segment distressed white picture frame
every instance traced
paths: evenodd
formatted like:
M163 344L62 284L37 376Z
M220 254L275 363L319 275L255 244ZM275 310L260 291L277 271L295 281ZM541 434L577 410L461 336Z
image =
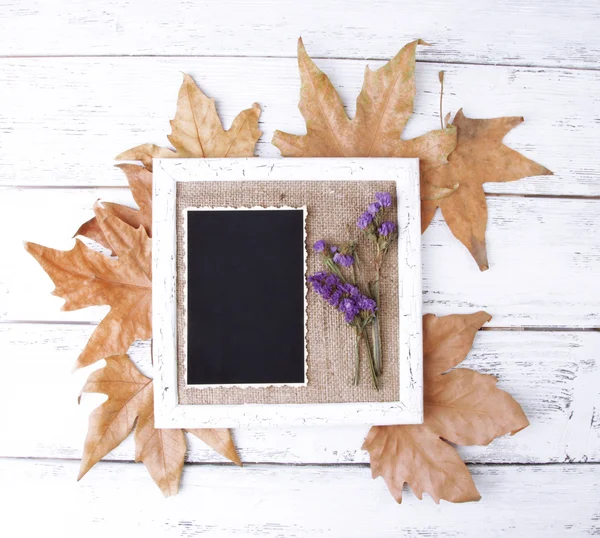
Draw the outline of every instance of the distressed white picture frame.
M161 428L222 428L250 426L361 424L378 425L423 423L421 242L419 178L419 159L373 158L297 158L273 159L246 158L241 159L154 159L153 172L153 276L152 305L155 414L155 426ZM336 181L394 181L396 185L398 216L399 326L399 399L395 402L288 404L191 405L179 404L177 355L176 186L178 182L217 181Z

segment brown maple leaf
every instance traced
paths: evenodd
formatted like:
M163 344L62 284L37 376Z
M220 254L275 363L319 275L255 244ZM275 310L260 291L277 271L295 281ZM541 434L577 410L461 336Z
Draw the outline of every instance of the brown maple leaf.
M102 207L108 212L135 228L143 226L149 237L152 237L152 173L142 166L130 164L117 165L125 174L134 199L138 206L139 210L117 203L103 202ZM81 235L93 240L110 250L111 248L95 216L80 226L74 236Z
M462 445L487 445L496 437L509 433L513 434L530 425L521 407L509 394L496 388L496 378L467 369L457 369L444 373L462 362L471 348L476 333L483 324L492 318L486 313L480 312L470 315L453 315L438 318L430 313L423 318L424 373L424 421L423 425L393 426L376 426L371 428L362 448L369 451L373 478L382 476L396 501L401 502L404 483L408 483L419 500L426 491L438 504L440 499L456 502L477 501L480 496L466 466L456 451L447 441Z
M125 354L135 340L145 340L151 338L151 242L143 226L135 229L108 212L98 203L94 208L100 229L118 258L112 258L91 249L78 239L71 251L60 251L32 243L26 243L26 250L34 256L53 281L56 287L52 293L66 300L61 310L69 311L97 305L108 305L112 308L95 330L76 362L76 369L113 355Z
M529 176L552 175L551 171L506 146L502 142L505 135L512 129L524 121L522 117L505 117L490 119L475 119L467 118L460 109L452 123L457 129L457 146L449 156L447 165L429 170L427 177L428 182L441 188L460 185L446 196L436 199L422 200L422 232L428 227L438 206L440 207L445 220L455 237L466 246L482 271L489 268L485 240L485 233L487 222L487 205L483 188L483 183L515 181Z
M251 108L242 111L234 120L229 130L225 131L217 114L214 100L207 97L197 86L191 76L185 74L179 93L175 118L170 123L173 132L167 137L176 150L174 151L151 144L144 144L126 151L117 156L116 160L132 160L141 161L148 170L152 170L152 158L198 158L253 157L256 143L262 133L258 128L258 119L260 115L260 107L255 102Z
M175 118L171 122L172 133L168 137L176 151L151 144L144 144L121 153L115 159L141 161L145 167L129 164L118 165L125 173L134 198L140 209L139 211L123 205L107 202L103 204L105 209L135 228L143 226L151 238L152 168L152 158L188 158L249 157L253 156L257 140L262 134L258 128L258 121L260 114L260 107L256 104L238 114L229 130L225 131L217 114L214 100L207 97L198 87L189 75L185 74L179 93ZM94 217L82 225L75 234L85 236L110 249L110 247Z
M134 437L135 445L135 461L143 462L151 476L166 497L177 493L186 451L186 442L183 429L158 429L154 427L153 381L141 374L127 355L118 355L106 358L106 366L92 373L83 388L81 393L101 393L107 395L108 399L91 413L78 479L79 480L101 459L120 444L132 432L137 418ZM204 441L210 446L236 463L241 465L228 429L189 431Z
M307 134L299 136L276 131L272 142L281 152L284 157L419 157L420 163L422 198L427 199L436 199L449 193L445 185L430 184L426 176L431 170L447 163L447 157L456 145L456 131L453 126L433 131L411 140L402 140L401 135L413 111L416 90L415 81L415 53L417 45L426 43L420 40L413 41L402 48L394 58L376 71L371 71L367 65L363 86L357 100L356 115L351 121L346 114L340 97L328 78L315 64L308 55L300 38L298 45L298 60L301 82L299 109L306 122Z

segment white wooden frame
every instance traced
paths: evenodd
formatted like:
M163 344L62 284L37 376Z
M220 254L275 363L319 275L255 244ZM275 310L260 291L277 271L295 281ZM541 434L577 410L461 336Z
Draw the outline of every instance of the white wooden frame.
M419 177L419 159L370 158L360 159L333 158L329 159L311 158L262 159L248 158L244 159L155 159L153 187L153 349L155 400L155 426L164 428L232 427L270 425L386 424L416 424L423 422L421 248ZM399 375L400 396L397 402L298 404L186 405L179 404L177 374L176 229L176 182L209 181L234 181L238 180L391 181L396 181L398 205L399 252L399 296L400 342Z

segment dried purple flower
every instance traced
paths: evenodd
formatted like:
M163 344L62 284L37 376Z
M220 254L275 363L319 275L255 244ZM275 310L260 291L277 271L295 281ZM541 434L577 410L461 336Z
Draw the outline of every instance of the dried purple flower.
M376 302L372 299L361 294L359 298L358 299L358 305L361 310L364 310L370 312L375 312L376 308Z
M360 216L356 224L359 228L364 230L365 229L370 225L374 218L374 215L370 213L367 211Z
M354 285L349 283L345 283L341 285L341 288L344 292L353 297L357 297L360 293L359 289Z
M331 252L334 253L338 251L338 247L336 246L331 246L330 249Z
M369 205L367 208L367 212L373 214L371 215L375 215L381 208L382 207L380 203L379 202L375 202L370 204Z
M333 260L335 263L344 267L349 267L353 264L354 260L354 258L350 255L341 254L336 252L334 255Z
M318 240L320 241L316 241L313 246L313 250L318 253L320 253L324 252L326 245L325 241L323 240Z
M378 229L379 234L382 236L386 237L395 232L397 227L395 223L388 221L382 223Z
M335 307L338 307L341 299L342 297L342 291L338 288L332 295L328 303Z
M311 275L307 278L308 282L312 284L313 290L321 296L326 302L335 307L343 314L346 322L350 324L354 322L355 318L363 311L372 314L376 309L376 304L374 300L362 294L358 288L354 285L343 281L335 274L324 272L321 272Z
M379 192L375 194L375 197L378 203L383 207L387 207L391 206L392 201L390 193Z
M345 314L345 320L347 323L351 323L359 313L360 309L354 300L350 298L344 298L340 303L339 310Z

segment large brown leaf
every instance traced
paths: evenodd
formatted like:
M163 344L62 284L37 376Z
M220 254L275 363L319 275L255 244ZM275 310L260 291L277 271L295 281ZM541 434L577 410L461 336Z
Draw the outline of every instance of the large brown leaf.
M152 237L152 173L141 166L130 164L117 165L125 174L134 199L138 206L138 210L120 204L109 202L102 202L102 208L134 228L144 227L149 237ZM90 238L108 249L111 248L95 216L80 227L75 234Z
M152 380L141 374L126 354L107 357L105 367L92 373L82 389L82 393L101 393L108 396L108 400L93 411L90 416L78 480L82 478L94 465L115 448L131 433L137 420L134 438L135 444L135 460L143 462L154 480L166 497L177 493L186 451L186 443L183 429L158 429L154 427L153 388ZM193 433L209 444L212 448L223 454L223 446L228 448L224 455L239 465L240 461L233 445L229 430L194 430Z
M358 98L355 118L350 120L344 111L341 99L329 79L315 64L308 55L300 38L298 45L298 61L301 79L301 87L299 108L306 122L307 134L299 136L276 131L272 142L281 152L282 156L299 157L418 157L420 161L422 199L438 199L453 191L445 186L430 183L428 178L432 170L447 163L447 156L454 149L456 142L456 131L453 126L433 131L412 140L402 140L401 136L407 122L412 114L416 90L414 74L415 70L415 53L417 45L424 44L421 40L416 40L402 48L394 58L376 71L366 68L363 86Z
M189 75L185 74L179 93L175 118L171 122L172 133L168 138L176 149L175 151L152 144L144 144L121 153L115 159L141 161L145 167L128 164L119 165L126 176L134 198L140 209L139 211L123 205L107 202L103 204L105 209L135 228L143 226L151 238L152 168L152 158L186 158L249 157L253 156L257 140L262 135L257 126L261 108L255 103L252 107L241 112L235 119L230 129L225 131L217 114L214 100L205 96ZM94 217L82 225L75 234L84 236L94 240L105 247L110 248L107 241Z
M191 76L184 74L184 79L179 92L176 115L171 122L172 133L168 137L176 151L150 144L141 145L126 151L117 156L116 160L132 160L141 161L148 170L152 170L152 158L185 158L252 157L258 137L262 134L258 128L258 119L260 115L260 107L255 103L250 108L243 111L235 118L229 130L225 131L217 114L214 100L207 97L197 86Z
M458 137L456 147L448 159L448 165L431 169L426 180L437 186L450 188L459 184L458 188L447 196L436 199L431 198L422 202L422 231L428 227L438 206L440 207L445 220L455 237L461 241L469 250L482 271L489 268L485 239L485 233L487 222L487 205L483 188L485 182L505 182L518 180L528 176L551 175L551 171L502 144L503 137L513 128L523 122L523 117L505 117L490 119L475 119L467 118L460 109L452 123L457 129Z
M424 351L424 424L407 426L377 426L371 428L362 448L369 451L373 478L382 475L396 501L401 503L403 484L407 482L420 500L424 491L437 502L442 499L454 502L477 501L480 497L466 466L447 441L462 445L486 445L499 436L509 433L514 434L526 427L529 423L519 404L508 394L496 388L496 378L466 369L457 369L444 373L464 360L480 327L491 318L486 312L479 312L471 315L453 315L439 318L430 314L423 317Z
M53 281L56 287L53 294L65 299L63 310L74 310L97 305L108 305L112 308L96 329L76 362L76 368L86 366L112 355L124 354L135 340L143 340L151 338L151 242L144 228L135 229L108 212L105 208L96 203L95 212L101 230L118 259L111 258L89 248L79 239L71 251L60 251L32 243L26 243L26 250L34 256Z

